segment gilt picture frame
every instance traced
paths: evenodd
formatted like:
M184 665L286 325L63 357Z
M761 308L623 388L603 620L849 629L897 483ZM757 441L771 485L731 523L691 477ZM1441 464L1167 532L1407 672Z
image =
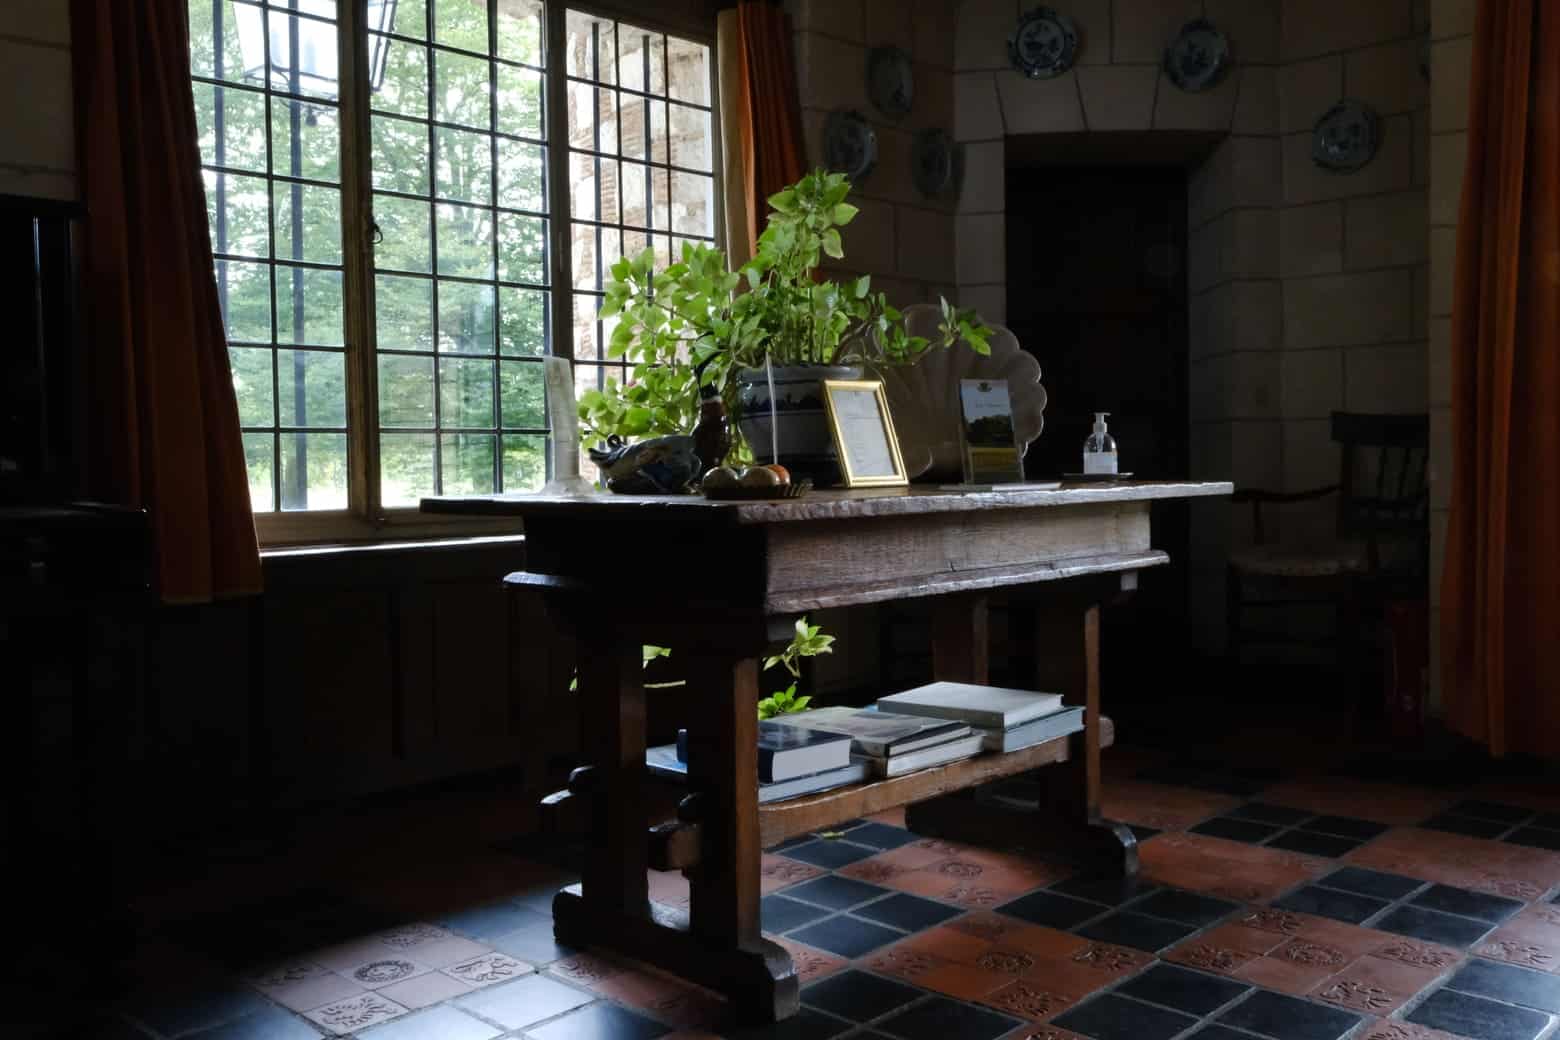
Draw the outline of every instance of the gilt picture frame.
M823 380L824 402L831 434L839 460L843 485L850 488L907 486L909 481L882 382L878 380Z

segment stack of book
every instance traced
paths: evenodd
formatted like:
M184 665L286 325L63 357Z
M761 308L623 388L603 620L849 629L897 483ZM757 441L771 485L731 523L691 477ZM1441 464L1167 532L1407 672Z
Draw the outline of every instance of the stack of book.
M917 770L970 757L982 750L982 737L967 724L960 721L896 713L878 708L857 709L845 707L817 709L784 717L787 725L850 738L852 760L868 765L876 777L894 777Z
M818 792L865 780L872 774L869 764L852 758L850 737L788 725L797 716L787 716L785 720L767 720L759 722L758 762L760 804ZM646 767L654 774L681 781L687 777L687 731L679 730L678 743L648 748L646 752Z
M1082 730L1084 724L1082 706L1064 706L1061 694L1028 691L943 681L878 699L878 711L964 723L979 737L985 751L1009 752Z

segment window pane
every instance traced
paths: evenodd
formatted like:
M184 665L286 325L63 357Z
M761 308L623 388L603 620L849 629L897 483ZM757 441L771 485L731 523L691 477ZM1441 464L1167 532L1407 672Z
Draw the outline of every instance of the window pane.
M265 106L264 95L253 91L222 87L196 82L193 86L197 124L202 163L263 173L266 169ZM216 131L219 104L223 131L219 142Z
M571 76L611 83L614 78L616 58L612 21L569 10L566 17L566 73Z
M491 203L492 189L492 159L493 139L491 135L468 132L440 127L434 131L437 151L436 180L436 192L439 198L486 204Z
M656 32L620 24L617 31L619 50L619 83L623 88L658 95L665 95L664 69L665 51L665 37Z
M434 396L433 359L429 357L415 357L381 354L378 359L378 384L379 418L381 426L431 428L434 424Z
M189 26L192 75L239 82L245 78L244 56L239 40L239 27L232 0L224 0L216 5L210 0L189 0ZM258 22L258 11L252 8L245 18Z
M430 226L430 204L417 201L381 195L375 195L373 220L378 226L381 238L375 247L375 262L377 267L384 269L426 272L431 271Z
M672 230L686 235L714 237L713 177L674 171L671 176L672 208Z
M338 433L282 433L280 437L282 456L280 478L282 505L283 510L330 509L346 509L348 504L347 487L348 474L346 436Z
M568 85L568 139L571 147L613 155L619 152L618 128L615 102L616 92L611 90L571 81Z
M493 362L485 359L465 359L449 357L439 360L439 424L441 428L491 428L495 426L495 395Z
M298 427L346 427L345 356L339 352L296 350L277 350L277 367L280 425Z
M383 116L374 116L372 120L372 152L373 184L375 188L426 196L429 192L429 131L426 124Z
M393 349L431 351L433 347L433 284L431 280L380 274L375 277L375 314L377 346L382 349Z
M539 490L546 482L546 439L539 435L510 435L502 436L503 449L502 474L504 490L509 492L532 491Z
M667 106L665 102L623 95L621 151L624 157L652 161L664 164L668 161L667 129Z
M582 289L602 289L611 266L621 257L621 233L617 227L601 227L596 225L574 224L572 230L571 262L574 268L574 287Z
M439 348L441 352L475 353L491 355L494 351L495 319L494 288L489 285L442 281L438 284Z
M669 96L674 99L708 106L710 101L709 47L693 42L670 38L667 46L669 83Z
M619 218L618 161L577 153L571 153L569 165L571 214L577 219L592 220L615 223Z
M386 507L416 506L421 497L436 493L434 477L435 436L431 434L399 434L390 433L381 435L381 500Z
M370 15L369 20L370 26L376 23L376 5L382 4L387 5L387 14L393 16L393 22L382 27L387 31L424 40L427 34L427 21L426 0L369 0Z
M315 263L336 264L341 263L340 194L338 189L292 182L280 182L273 185L276 256L280 259L302 260ZM301 240L294 241L295 224L302 233Z
M342 274L340 270L324 270L276 265L276 291L277 343L338 346L343 344L343 327Z
M335 182L339 182L339 110L333 106L277 98L272 103L272 141L275 154L274 172L296 177ZM293 150L294 133L299 144L298 149Z
M545 139L543 108L544 89L542 73L532 70L500 65L497 70L498 100L498 127L502 132L535 139Z
M500 251L500 279L542 285L547 283L547 259L546 248L547 220L503 212L499 217Z
M623 225L631 227L668 229L669 198L669 175L667 170L624 162L623 167Z
M712 137L709 111L673 104L670 108L671 127L670 131L671 157L672 164L702 171L711 171L711 149Z
M488 63L482 59L443 51L434 51L436 86L434 112L437 120L485 130L490 128L491 119Z
M243 440L247 474L253 512L274 512L273 484L274 466L274 442L271 433L244 433Z
M218 253L264 258L270 256L269 215L269 198L266 178L203 171L212 248Z
M500 314L500 349L503 354L541 357L545 352L545 337L548 301L547 295L544 291L501 287L498 291Z
M441 444L442 494L491 494L494 490L494 453L496 437L491 434L443 434L440 438Z
M485 54L489 53L489 43L487 0L438 0L435 4L434 38L437 43Z
M500 363L502 425L507 428L545 428L543 368L540 362L506 361Z
M272 386L272 351L264 348L232 347L229 351L231 374L236 394L241 426L272 426L274 421Z
M493 278L492 229L492 211L447 203L442 203L436 206L438 265L438 274L488 279Z
M376 110L423 118L428 117L428 94L429 86L427 49L421 46L371 35L370 48L380 47L383 51L383 71L379 82L372 87L371 107ZM401 24L401 14L397 11L397 25Z
M540 211L546 210L546 192L545 147L500 138L498 142L499 156L499 205L510 208Z
M498 18L498 54L505 59L535 65L543 65L544 33L543 5L540 0L509 0L499 5Z
M268 14L271 87L291 93L335 99L339 80L337 30L334 24L314 18L296 17L272 10ZM239 8L240 34L245 33L246 9Z
M217 261L218 295L222 303L228 341L268 344L272 341L271 322L271 288L269 267L265 264L234 261Z
M576 293L573 300L573 317L572 344L576 361L598 360L605 358L599 338L597 314L601 304L601 298L593 295ZM576 364L576 372L580 371L580 366Z

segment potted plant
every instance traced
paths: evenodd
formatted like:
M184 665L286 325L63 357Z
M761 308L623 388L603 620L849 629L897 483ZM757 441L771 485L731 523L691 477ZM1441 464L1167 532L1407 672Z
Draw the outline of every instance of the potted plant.
M742 440L731 449L761 461L781 461L795 473L825 484L838 480L838 465L822 408L821 380L861 377L862 366L910 365L930 349L946 349L962 339L976 352L986 354L989 330L972 310L960 310L945 302L937 340L907 334L900 312L871 288L869 275L834 283L816 275L822 257L843 258L840 230L854 218L858 209L845 201L851 187L844 175L815 171L767 200L771 210L752 259L733 272L722 250L684 242L680 259L657 273L652 249L613 264L600 316L615 321L607 356L632 362L631 378L624 385L609 379L604 390L585 391L579 402L582 436L587 441L689 433L698 414L700 392L718 394L738 421ZM728 460L704 459L705 468Z

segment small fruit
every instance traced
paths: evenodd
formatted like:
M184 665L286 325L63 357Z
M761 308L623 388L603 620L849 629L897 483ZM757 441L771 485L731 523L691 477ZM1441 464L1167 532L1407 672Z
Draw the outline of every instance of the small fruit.
M745 488L769 488L781 486L781 478L769 468L760 466L751 468L741 477L741 486Z
M791 482L791 477L788 470L782 465L776 463L774 464L768 464L762 467L776 474L779 479L780 486L788 486Z
M702 483L704 488L717 490L735 488L740 486L740 478L738 473L730 467L722 466L712 468L705 473Z

